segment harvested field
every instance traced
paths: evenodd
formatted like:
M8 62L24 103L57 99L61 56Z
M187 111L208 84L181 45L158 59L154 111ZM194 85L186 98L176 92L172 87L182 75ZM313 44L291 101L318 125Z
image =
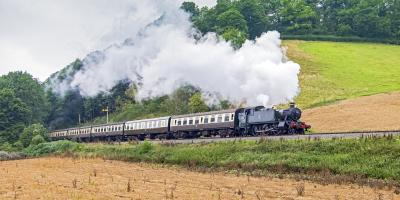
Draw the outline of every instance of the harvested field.
M354 185L323 185L305 181L298 181L290 179L280 179L264 177L259 178L219 173L203 173L193 172L177 168L168 168L155 165L130 163L125 162L96 159L48 158L0 162L0 172L2 176L0 180L0 199L400 199L399 195L395 194L393 189L384 189L380 190Z
M400 130L400 93L392 93L390 94L382 94L362 97L355 99L342 101L331 105L305 110L302 117L302 120L312 125L312 130L319 132L331 132L354 131L383 130Z

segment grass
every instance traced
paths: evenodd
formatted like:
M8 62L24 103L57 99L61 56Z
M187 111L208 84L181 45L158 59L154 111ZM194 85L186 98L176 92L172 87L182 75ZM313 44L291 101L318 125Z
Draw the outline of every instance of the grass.
M89 157L98 157L107 159L177 165L193 168L237 170L253 173L257 171L283 174L287 173L314 174L328 174L395 181L400 184L400 137L388 137L379 138L343 139L322 140L272 141L268 140L227 142L204 144L188 144L182 145L154 144L147 142L140 144L130 145L82 144L66 141L51 142L29 147L24 153L30 156L55 155L67 155Z
M400 46L396 45L374 44L370 43L332 42L302 41L285 41L284 44L288 49L288 57L301 65L300 83L301 91L296 100L299 105L304 108L315 107L332 103L340 100L381 93L385 93L400 90Z

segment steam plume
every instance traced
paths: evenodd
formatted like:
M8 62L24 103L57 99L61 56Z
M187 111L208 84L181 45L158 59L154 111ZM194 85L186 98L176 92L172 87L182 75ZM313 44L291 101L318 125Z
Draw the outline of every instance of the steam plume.
M186 13L179 9L179 4L160 0L158 1L149 1L143 4L139 1L142 11L126 15L130 17L123 22L129 24L129 31L132 35L119 44L114 44L102 51L90 54L84 61L84 67L66 84L61 85L74 88L78 88L83 95L92 96L112 88L119 80L128 79L139 85L137 97L139 100L169 94L183 84L190 84L200 87L204 92L216 94L235 103L239 103L245 101L247 105L264 105L268 106L286 102L293 99L298 91L298 74L301 66L293 62L286 61L280 45L279 33L275 31L265 33L254 41L246 41L240 49L234 50L229 43L221 39L215 34L199 35L190 22Z

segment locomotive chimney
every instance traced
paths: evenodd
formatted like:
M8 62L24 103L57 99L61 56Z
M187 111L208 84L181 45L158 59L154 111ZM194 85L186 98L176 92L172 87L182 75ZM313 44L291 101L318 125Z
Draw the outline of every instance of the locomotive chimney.
M290 108L295 108L295 102L290 102Z

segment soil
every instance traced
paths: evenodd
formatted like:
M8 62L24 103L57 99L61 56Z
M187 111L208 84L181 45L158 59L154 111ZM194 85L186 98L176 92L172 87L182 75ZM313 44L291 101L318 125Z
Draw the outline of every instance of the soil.
M392 93L390 94L382 94L362 97L355 99L342 101L331 105L305 110L302 117L302 120L311 125L313 130L317 132L334 132L357 131L382 130L400 130L400 93Z
M215 173L204 173L194 172L175 167L165 167L157 165L95 159L53 158L43 158L0 162L0 199L135 199L200 199L204 200L213 199L330 199L400 199L399 195L395 194L394 189L374 189L351 184L347 185L323 185L306 181L298 181L290 179L282 179L266 177L258 177L238 176L221 172Z

